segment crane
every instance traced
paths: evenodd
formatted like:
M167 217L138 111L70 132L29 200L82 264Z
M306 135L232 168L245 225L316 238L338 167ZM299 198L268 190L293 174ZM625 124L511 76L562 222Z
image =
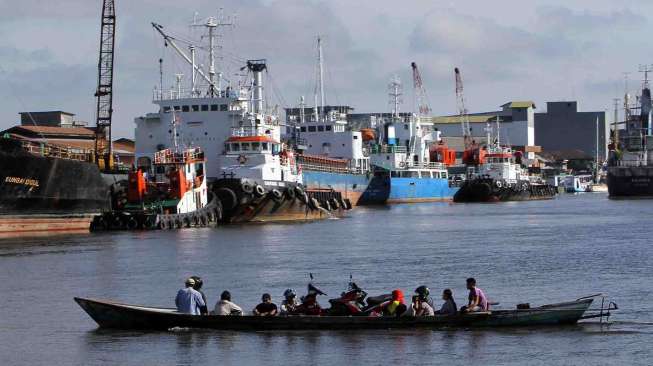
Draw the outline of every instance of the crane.
M101 169L106 171L112 169L113 165L111 141L111 128L113 108L113 75L114 53L115 30L116 20L114 0L103 0L103 7L102 11L100 44L98 66L98 81L95 95L97 103L96 116L95 145L95 162Z
M465 151L466 150L470 149L472 144L471 129L469 119L465 105L465 101L463 87L463 83L461 74L459 68L456 67L454 70L455 74L455 89L457 102L457 106L460 120L462 128L462 133Z
M418 116L426 116L430 114L431 110L428 104L426 92L422 82L422 78L416 63L412 62L411 64L413 76L414 93L415 93L417 112L418 110Z

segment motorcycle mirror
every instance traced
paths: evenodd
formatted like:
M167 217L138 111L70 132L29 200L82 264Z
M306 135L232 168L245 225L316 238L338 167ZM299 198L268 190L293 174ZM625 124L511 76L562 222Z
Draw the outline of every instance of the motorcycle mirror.
M310 280L313 281L314 278L313 273L309 273Z

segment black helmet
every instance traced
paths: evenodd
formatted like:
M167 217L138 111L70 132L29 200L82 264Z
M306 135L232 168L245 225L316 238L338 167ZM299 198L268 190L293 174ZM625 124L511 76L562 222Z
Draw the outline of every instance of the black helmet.
M194 276L189 277L194 280L194 283L193 288L196 290L200 290L203 284L201 277L197 276L194 275Z
M286 299L292 298L296 297L296 293L295 290L291 289L286 289L283 294Z
M225 290L225 291L222 292L221 296L221 300L231 301L231 296L230 292Z
M422 285L415 289L415 293L419 296L420 299L425 300L429 298L430 292L429 288L426 286Z

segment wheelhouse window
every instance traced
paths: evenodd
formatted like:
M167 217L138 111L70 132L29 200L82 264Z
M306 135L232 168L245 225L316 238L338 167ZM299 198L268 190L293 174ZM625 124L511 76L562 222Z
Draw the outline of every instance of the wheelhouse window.
M306 132L306 128L307 127L304 126L300 127L300 132Z
M209 105L202 105L201 108L202 111L208 111L209 109Z
M231 145L230 143L226 143L225 146L225 150L226 152L230 152L231 150Z
M250 149L250 143L241 143L241 150L244 151L249 151Z
M260 151L260 143L258 142L253 142L252 144L251 142L251 147L253 151Z
M238 143L233 143L232 146L232 151L238 152L239 150L240 152L240 144Z
M324 127L323 125L319 125L318 127L317 125L317 130L318 132L322 132L324 131Z
M316 126L308 126L308 132L316 132Z
M192 105L192 111L195 112L199 111L199 107L200 109L199 105Z
M190 108L188 105L184 105L183 107L182 105L182 112L189 112Z
M181 110L181 106L174 106L174 110L176 111L180 111Z
M264 151L268 151L268 144L267 142L262 142L261 144L263 152Z
M274 154L278 154L280 152L280 148L279 144L273 143L272 146L272 153Z
M210 110L213 111L218 111L219 107L220 106L216 104L212 104L210 107Z
M227 111L228 109L228 105L226 104L221 104L220 107L220 111Z
M163 108L163 112L165 113L169 113L171 111L171 107L169 106L164 106Z
M332 126L330 125L326 125L325 128L326 131L332 131Z

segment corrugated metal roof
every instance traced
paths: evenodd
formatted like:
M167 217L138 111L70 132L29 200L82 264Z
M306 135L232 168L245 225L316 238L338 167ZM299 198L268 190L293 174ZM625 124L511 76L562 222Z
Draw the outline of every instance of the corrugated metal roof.
M42 126L16 126L10 129L20 130L21 129L33 132L42 134L65 135L74 135L93 136L95 132L88 128L82 127L64 127Z
M507 106L510 108L528 108L533 107L531 108L536 108L536 107L533 101L513 101L506 103L501 107L505 107Z

